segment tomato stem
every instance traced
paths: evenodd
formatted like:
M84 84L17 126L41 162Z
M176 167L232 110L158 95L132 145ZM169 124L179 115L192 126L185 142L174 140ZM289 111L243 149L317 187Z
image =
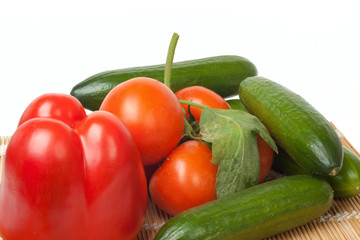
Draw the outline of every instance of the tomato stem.
M173 61L175 50L179 36L177 33L173 33L173 34L169 47L166 61L164 73L164 84L168 87L170 88L171 84L170 80L171 78L171 73Z
M185 126L185 130L183 134L183 137L188 137L194 140L202 141L202 137L197 136L196 132L193 128L193 127L187 120L185 116L184 115Z
M196 103L191 101L179 99L179 101L180 103L188 105L202 109L205 109L207 106Z

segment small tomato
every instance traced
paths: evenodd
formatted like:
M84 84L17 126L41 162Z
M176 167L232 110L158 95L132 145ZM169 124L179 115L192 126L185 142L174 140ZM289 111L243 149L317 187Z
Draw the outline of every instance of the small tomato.
M219 95L215 92L207 88L200 86L191 86L182 89L176 92L175 94L178 99L186 100L195 102L196 103L207 106L211 108L220 109L230 109L230 107L228 103ZM195 120L200 120L202 109L195 107L191 106L190 109L191 114L194 116ZM188 105L185 104L181 104L186 113L186 116L189 117L188 109Z
M211 163L212 157L212 151L206 144L195 140L190 140L183 143L173 150L160 168L152 175L149 185L149 190L152 198L159 208L172 215L175 215L185 210L216 199L216 189L215 187L216 177L218 166Z

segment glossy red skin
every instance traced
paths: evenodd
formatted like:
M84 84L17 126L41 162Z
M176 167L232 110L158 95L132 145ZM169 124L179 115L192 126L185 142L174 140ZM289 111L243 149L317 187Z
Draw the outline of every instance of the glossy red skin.
M207 88L200 86L191 86L180 90L175 93L176 97L179 99L185 100L192 101L196 103L216 109L229 109L231 108L227 102L219 95L215 92ZM194 116L195 120L199 121L201 115L202 109L195 107L191 106L190 109L191 114ZM189 117L188 109L188 105L184 104L181 104L186 113L186 116Z
M23 113L18 124L19 127L24 121L37 117L57 119L63 122L72 127L78 122L86 116L85 110L79 101L75 98L70 98L67 94L57 93L48 93L38 97L29 104L27 108Z
M149 185L149 191L153 200L159 208L172 215L175 215L185 210L216 199L216 189L215 187L216 177L218 166L211 163L212 157L212 151L207 145L199 141L191 140L180 145L172 151L159 169L152 175Z
M14 133L7 148L4 167L3 177L0 187L0 232L5 240L47 240L51 239L84 240L104 240L133 239L141 228L146 209L147 193L145 176L141 162L140 155L130 133L117 117L107 112L101 111L92 113L78 121L72 121L83 116L83 109L67 116L77 116L67 118L65 123L50 116L42 117L38 114L32 115L36 111L30 107L23 116L28 116ZM63 96L54 95L50 94L42 97L49 98L61 105ZM69 106L55 106L62 111L67 111ZM34 103L29 106L40 106Z
M118 116L124 123L130 131L140 152L144 166L152 165L159 162L165 158L170 152L180 142L184 128L184 116L180 104L172 91L162 83L150 78L141 77L128 80L118 85L110 91L103 101L100 110L108 111Z
M263 182L263 181L269 172L273 163L274 155L274 153L272 149L260 135L258 135L257 138L257 142L259 154L260 162L260 174L258 182L259 183Z

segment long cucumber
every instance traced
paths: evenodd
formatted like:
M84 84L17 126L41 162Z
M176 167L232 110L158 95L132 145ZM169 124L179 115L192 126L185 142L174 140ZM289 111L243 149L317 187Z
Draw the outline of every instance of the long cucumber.
M159 231L154 240L181 240L240 239L242 240L259 239L269 237L307 223L313 219L326 213L333 203L333 192L330 186L326 181L306 175L285 177L254 186L224 198L213 201L183 212L170 219Z
M257 75L257 70L254 64L247 59L239 56L231 55L224 55L212 57L173 63L171 74L171 89L175 92L183 88L196 85L206 87L216 92L221 96L226 97L237 94L239 85L241 81L248 77ZM80 82L73 87L70 94L76 97L82 103L84 107L90 110L97 110L108 92L120 83L135 77L149 77L164 82L164 70L165 64L121 69L107 71L96 74Z

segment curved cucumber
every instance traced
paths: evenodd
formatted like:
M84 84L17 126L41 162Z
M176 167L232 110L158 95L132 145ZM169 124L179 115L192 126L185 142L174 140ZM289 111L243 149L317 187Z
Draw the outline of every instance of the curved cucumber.
M248 77L257 75L257 70L253 63L243 57L230 55L219 56L173 63L171 74L171 89L175 92L183 88L196 85L206 87L216 92L223 97L227 97L238 93L238 88L241 81ZM97 110L104 98L110 90L120 83L135 77L149 77L164 82L164 64L158 65L129 68L102 72L88 78L74 86L70 94L76 97L82 103L84 107L90 110Z
M320 176L327 181L328 181L334 191L334 195L337 197L351 197L355 196L360 193L360 159L352 151L345 147L343 147L344 152L343 163L342 167L339 173L335 176ZM279 154L275 156L273 165L274 169L285 173L286 174L296 175L301 174L306 174L311 175L308 171L302 168L287 154L281 149L279 149Z
M153 240L176 240L181 239L185 240L222 239L261 239L269 237L307 223L313 219L320 216L328 211L333 201L333 192L329 184L325 181L309 176L295 176L285 177L251 187L222 199L215 200L186 211L177 215L168 221L159 231Z
M271 135L279 146L285 150L298 164L313 174L324 175L336 175L340 170L342 163L343 153L341 141L329 121L301 97L283 86L265 78L259 77L250 77L241 82L239 91L241 100L249 112L259 118L268 129Z

